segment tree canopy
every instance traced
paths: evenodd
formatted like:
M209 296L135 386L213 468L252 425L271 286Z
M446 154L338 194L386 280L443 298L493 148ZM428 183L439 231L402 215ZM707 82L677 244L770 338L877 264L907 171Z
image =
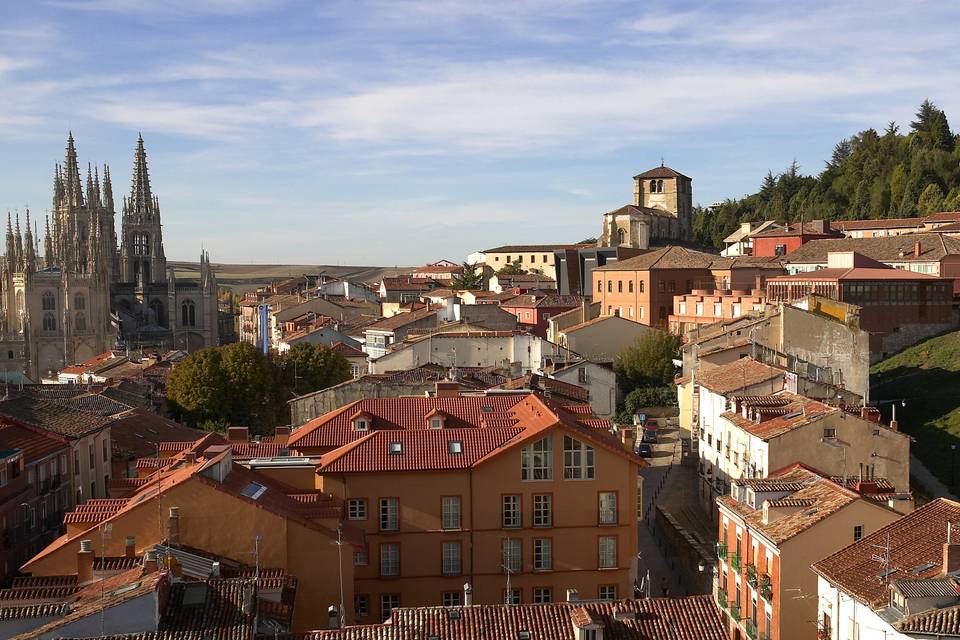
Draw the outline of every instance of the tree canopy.
M500 269L497 273L499 275L517 275L525 273L520 261L515 259L514 261L506 265Z
M451 288L459 290L472 290L481 289L483 285L483 274L475 265L464 262L462 266L463 271L461 275L453 278L451 281Z
M672 361L676 357L681 341L679 337L665 332L651 331L637 338L634 344L622 350L616 358L614 365L620 387L626 394L638 388L658 387L673 383L675 368Z
M868 129L837 143L823 170L816 176L803 175L795 161L777 176L771 171L764 177L757 192L740 199L729 199L712 208L698 207L694 213L694 237L699 242L720 248L724 238L735 230L741 222L758 222L766 220L785 222L820 219L831 220L906 217L925 215L937 211L960 209L960 147L957 136L951 131L946 114L928 99L918 109L907 133L901 133L898 123L890 122L881 133Z
M234 343L223 347L202 349L191 354L174 367L167 384L167 398L171 409L178 418L190 424L221 431L231 424L249 426L253 431L263 433L274 426L289 423L288 400L296 395L307 393L337 384L350 378L350 367L347 360L324 345L296 344L286 354L265 356L249 343Z

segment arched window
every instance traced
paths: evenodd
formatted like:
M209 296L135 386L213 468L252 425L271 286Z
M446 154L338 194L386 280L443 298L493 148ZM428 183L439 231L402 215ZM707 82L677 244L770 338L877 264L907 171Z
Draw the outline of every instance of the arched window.
M135 233L133 237L134 241L134 255L149 255L149 235L146 233Z
M81 312L76 313L74 322L75 326L75 330L78 332L86 332L86 325L85 314Z
M74 306L75 310L85 310L85 296L81 293L77 292L74 297Z
M622 293L623 291L623 282L622 280L618 280L618 293Z
M42 309L45 311L51 311L56 309L56 302L54 294L49 291L47 291L42 294Z
M14 357L14 351L12 350L8 350L8 359L13 359Z
M639 293L643 293L644 291L644 285L645 281L644 280L640 280L638 281Z
M608 293L612 293L612 280L608 280L607 283L607 291Z
M156 299L151 301L149 306L155 317L157 325L164 327L166 326L166 318L162 302Z
M599 280L597 282L597 289L598 293L602 293L602 282L603 281Z
M626 243L626 234L625 230L621 228L617 230L617 239L618 245L622 245Z
M663 190L663 181L662 179L657 181L657 192L662 194Z
M195 326L196 322L195 310L195 306L193 302L188 300L182 303L181 308L181 324L184 326Z
M634 289L633 280L629 280L628 283L628 291L629 293L633 293Z
M651 180L650 183L650 192L652 193L656 193L657 189L657 181L655 180Z
M47 313L43 315L42 327L44 331L56 331L56 320L55 316L51 313Z

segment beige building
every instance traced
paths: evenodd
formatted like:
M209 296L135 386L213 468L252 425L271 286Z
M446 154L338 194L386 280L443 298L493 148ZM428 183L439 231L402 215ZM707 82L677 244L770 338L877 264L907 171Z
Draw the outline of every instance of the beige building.
M602 363L612 363L620 352L624 349L635 344L642 337L659 330L618 316L601 316L566 328L558 332L558 344L592 361Z
M507 245L496 247L472 254L467 259L472 264L483 264L494 273L517 261L520 267L528 272L538 272L555 281L557 277L555 266L555 251L586 248L592 247L592 244L532 244L528 245Z
M626 247L646 249L650 246L691 239L692 230L692 179L668 167L660 166L634 176L634 186L633 203L603 214L603 226L598 246L611 247Z
M574 309L558 314L551 316L548 322L547 335L547 339L552 342L558 342L560 332L567 328L584 323L597 317L600 315L600 302L590 304L585 302L578 308Z

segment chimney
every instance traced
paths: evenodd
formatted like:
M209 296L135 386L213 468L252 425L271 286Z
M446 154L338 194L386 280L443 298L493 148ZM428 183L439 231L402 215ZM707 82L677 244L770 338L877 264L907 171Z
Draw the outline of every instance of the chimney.
M255 592L253 582L252 580L244 583L242 589L242 604L241 608L243 613L247 615L252 615L254 611L255 599Z
M135 536L126 536L125 541L125 557L131 558L135 557L136 553L135 549Z
M327 610L328 616L328 622L327 629L339 629L339 618L338 609L336 605L330 605Z
M278 426L275 430L275 434L274 441L283 446L287 446L291 432L290 426Z
M185 453L184 458L187 463L195 463L197 459L197 455L195 451L189 451Z
M875 495L879 493L879 487L877 483L878 482L861 480L856 483L855 488L856 492L862 495Z
M454 381L437 381L435 387L435 394L437 398L446 397L455 397L459 396L459 384Z
M249 435L247 427L237 426L232 426L228 428L227 438L231 443L235 442L244 443L248 442Z
M217 578L221 576L221 563L218 561L214 561L211 565L211 572L210 577Z
M953 543L950 541L943 544L942 561L942 572L945 574L951 574L960 570L960 543ZM948 523L948 532L952 525Z
M575 602L579 601L578 589L573 588L567 588L566 591L566 602Z
M625 450L632 452L635 444L635 432L633 428L625 427L620 427L621 442Z
M891 420L889 424L889 428L894 431L899 431L899 427L898 422L897 420Z
M80 549L77 555L77 584L82 584L90 582L94 579L94 556L92 540L88 539L80 540Z
M860 412L860 417L865 420L869 419L869 412L868 407L865 405L861 407Z
M169 511L168 526L168 544L171 546L178 547L180 543L179 538L179 511L178 507L170 507Z
M919 239L918 238L915 242L914 247L914 256L916 257L920 257L921 255L921 243Z
M158 570L158 564L155 550L148 550L144 552L143 561L143 568L145 573L151 573Z
M473 605L472 594L472 586L469 582L465 582L463 586L464 598L464 605L469 607Z

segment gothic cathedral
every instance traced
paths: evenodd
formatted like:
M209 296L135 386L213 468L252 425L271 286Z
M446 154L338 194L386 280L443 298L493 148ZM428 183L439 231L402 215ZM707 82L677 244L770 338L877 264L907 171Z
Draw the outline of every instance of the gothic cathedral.
M22 234L18 215L14 226L8 214L5 257L0 263L0 371L5 376L21 373L36 383L46 375L111 349L172 348L191 350L218 345L217 282L207 252L200 255L199 280L178 280L167 266L163 246L159 201L152 192L142 136L137 139L130 196L123 199L119 250L115 225L115 207L109 166L103 166L102 187L99 170L88 167L84 189L72 133L67 140L65 164L55 167L52 214L46 221L42 258L39 254L38 235L32 227L28 210Z

